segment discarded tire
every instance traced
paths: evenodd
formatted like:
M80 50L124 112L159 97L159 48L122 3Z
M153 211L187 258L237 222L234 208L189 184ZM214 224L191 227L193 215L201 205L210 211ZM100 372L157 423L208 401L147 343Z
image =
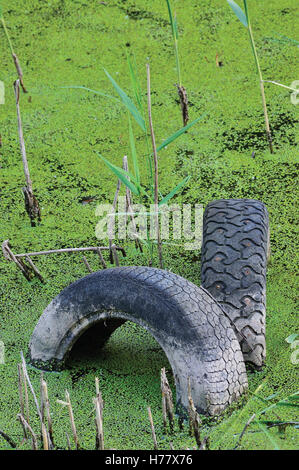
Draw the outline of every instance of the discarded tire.
M247 387L247 376L240 346L228 319L209 293L173 273L157 269L144 267L124 267L109 269L90 274L67 287L51 302L42 315L33 333L29 347L30 362L35 366L47 370L58 370L64 367L69 353L77 340L91 327L95 327L101 344L107 340L112 332L126 320L140 324L152 334L165 352L173 371L176 386L177 412L183 415L188 405L187 383L190 376L192 396L198 412L213 415L218 414L224 410L226 406L239 397Z
M259 368L263 365L266 355L265 330L266 308L266 274L267 258L270 250L268 213L264 204L256 200L246 199L226 200L211 201L204 212L201 279L203 287L207 289L220 304L231 320L235 327L245 361Z

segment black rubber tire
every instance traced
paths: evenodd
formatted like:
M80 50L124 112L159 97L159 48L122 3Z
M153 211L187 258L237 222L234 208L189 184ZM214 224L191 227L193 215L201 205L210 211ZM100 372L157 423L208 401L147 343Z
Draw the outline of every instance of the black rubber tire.
M247 375L239 343L229 321L210 294L181 277L167 271L145 267L122 267L104 270L89 275L72 284L61 292L44 311L32 335L29 347L30 362L35 366L47 370L58 370L64 367L69 353L75 343L90 327L95 326L101 346L106 341L115 329L127 320L140 324L153 335L165 352L173 371L176 385L177 412L183 415L188 405L187 383L190 376L193 400L199 412L212 415L219 414L229 404L240 396L247 387Z
M227 314L234 326L239 340L245 361L259 369L263 366L266 356L265 326L266 322L266 275L267 259L270 251L269 230L269 219L266 207L263 203L257 200L245 199L223 199L209 203L204 213L201 276L202 286L209 291L222 307Z

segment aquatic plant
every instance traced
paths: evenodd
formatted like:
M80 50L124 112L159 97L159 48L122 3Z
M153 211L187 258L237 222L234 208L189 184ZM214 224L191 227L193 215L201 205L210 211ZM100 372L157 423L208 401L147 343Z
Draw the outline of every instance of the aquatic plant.
M257 72L259 79L260 90L262 99L264 117L265 121L266 133L268 141L270 152L274 153L270 126L265 95L264 82L260 65L257 51L251 26L248 9L247 0L243 0L244 4L245 12L241 9L239 5L232 0L226 0L239 20L247 29L249 34L249 37L254 58Z

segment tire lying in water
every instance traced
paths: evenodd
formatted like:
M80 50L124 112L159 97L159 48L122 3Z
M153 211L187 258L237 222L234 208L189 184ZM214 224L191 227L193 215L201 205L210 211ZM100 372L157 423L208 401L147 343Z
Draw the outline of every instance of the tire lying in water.
M239 343L229 321L210 294L181 277L167 271L145 267L122 267L108 269L91 274L75 282L61 292L44 311L33 332L29 347L30 362L35 366L47 370L61 370L65 365L68 355L76 342L89 328L97 332L99 345L103 345L115 329L127 320L137 323L150 332L165 352L173 371L176 386L177 412L183 416L188 406L188 379L189 377L194 404L200 413L213 415L221 413L225 407L238 398L247 387L247 375Z
M267 260L270 252L269 229L269 219L267 210L264 204L258 200L244 199L223 199L209 203L204 213L201 278L202 284L220 304L229 317L234 326L243 354L245 362L252 364L256 368L262 368L266 355L265 327L266 317L266 274Z

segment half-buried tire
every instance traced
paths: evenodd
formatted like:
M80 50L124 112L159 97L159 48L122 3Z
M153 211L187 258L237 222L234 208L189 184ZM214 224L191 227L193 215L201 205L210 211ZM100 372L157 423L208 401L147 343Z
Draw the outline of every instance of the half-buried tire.
M266 355L265 329L266 313L266 273L267 261L270 250L268 213L264 204L258 200L244 199L224 199L214 201L208 204L204 214L201 276L202 286L209 291L220 304L230 319L235 328L245 361L257 368L263 367Z
M173 273L153 268L141 267L124 267L109 269L93 273L77 281L65 289L51 302L42 315L32 335L29 347L30 360L33 365L44 370L59 370L64 367L69 353L76 342L89 328L96 328L99 344L103 345L116 328L127 320L137 323L150 332L165 352L173 371L176 386L177 412L183 415L188 405L188 378L190 378L192 395L197 410L201 413L213 415L218 414L228 405L239 397L247 387L247 376L240 346L228 319L209 293Z

